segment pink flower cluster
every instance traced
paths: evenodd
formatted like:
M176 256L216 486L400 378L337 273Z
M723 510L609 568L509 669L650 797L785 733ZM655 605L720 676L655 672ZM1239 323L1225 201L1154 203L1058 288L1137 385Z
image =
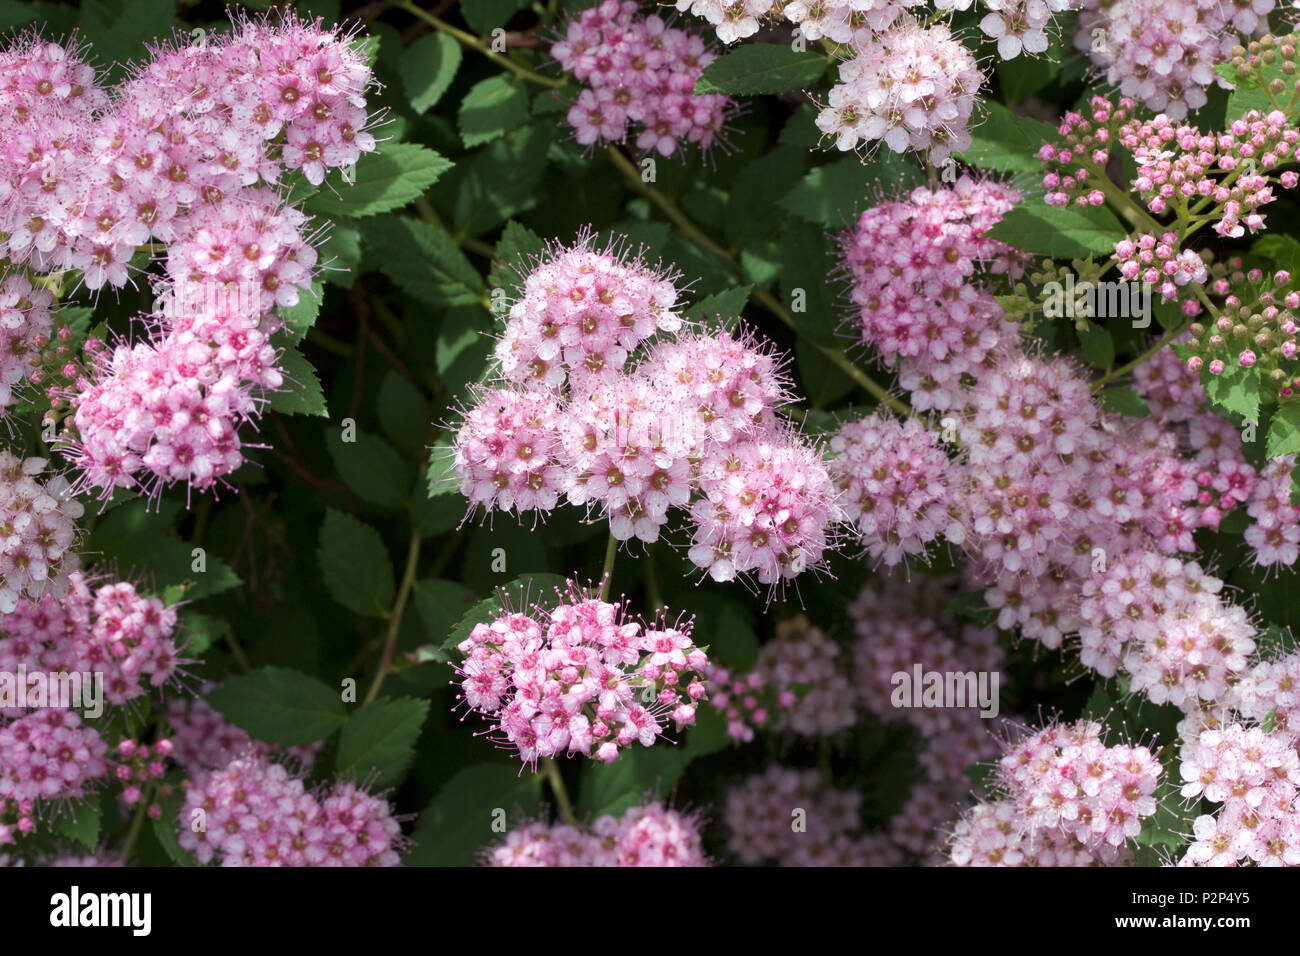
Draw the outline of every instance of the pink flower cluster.
M637 150L671 156L683 142L698 143L705 151L717 139L735 103L722 95L692 95L701 71L716 58L698 35L668 25L658 16L639 17L635 0L604 0L597 6L587 9L570 22L562 39L550 48L561 68L586 85L566 117L581 145L624 141L632 124L640 130L636 138Z
M989 730L991 718L982 717L978 693L969 694L963 707L955 701L939 700L946 706L923 707L923 687L915 685L916 668L923 674L959 675L976 674L977 686L961 685L967 690L978 690L978 674L999 675L998 693L1006 661L993 628L959 627L937 611L952 599L940 584L908 584L892 576L880 587L866 586L846 609L854 627L853 682L861 707L887 723L903 721L917 729L922 742L918 761L928 781L945 788L951 803L956 801L966 788L951 786L966 768L997 753L997 742ZM899 676L907 678L911 699L898 700Z
M1158 236L1148 233L1138 235L1136 240L1126 237L1115 244L1114 258L1118 261L1120 276L1127 281L1140 281L1157 287L1163 301L1173 301L1179 297L1178 288L1187 284L1204 285L1209 275L1204 262L1194 250L1186 249L1179 251L1177 235L1171 231ZM1184 313L1195 314L1200 306L1190 299L1184 301Z
M338 781L326 790L313 792L281 765L248 754L219 769L198 771L186 784L185 797L178 814L179 844L205 865L215 860L223 866L398 866L403 842L399 824L392 816L388 803L347 781Z
M29 38L1 54L4 100L0 129L9 146L0 157L0 192L6 212L0 223L10 259L40 271L79 270L87 288L128 284L130 258L147 242L164 246L166 275L156 283L159 296L142 340L106 351L88 346L89 368L57 396L74 407L59 439L81 473L79 483L108 497L118 486L152 493L178 481L205 492L244 462L238 427L259 414L264 396L284 384L271 336L282 327L272 310L293 306L311 281L317 258L305 220L277 187L286 172L299 170L310 183L320 185L327 169L347 166L375 148L363 97L373 78L363 57L346 36L288 15L256 20L237 19L231 34L187 46L162 46L112 93L99 88L78 52Z
M674 273L652 269L638 259L621 256L611 247L599 252L585 234L572 247L558 248L535 264L526 277L520 298L511 305L504 333L495 349L502 377L513 383L561 390L568 378L574 388L588 391L617 380L634 348L660 331L675 333L682 328Z
M768 863L787 866L888 866L902 863L901 853L880 834L860 835L862 793L823 785L816 770L803 770L775 765L726 791L724 817L729 832L728 847L742 863Z
M108 746L96 730L83 724L81 716L74 711L58 708L37 709L8 723L0 723L0 819L0 845L13 842L15 832L28 833L34 830L36 808L39 804L82 799L92 783L105 778L109 773ZM14 818L14 823L6 822L6 817Z
M1260 269L1242 270L1239 257L1215 266L1210 292L1222 298L1221 312L1213 323L1198 321L1191 324L1185 343L1188 367L1195 373L1203 369L1213 376L1230 370L1255 368L1260 378L1278 385L1280 398L1288 398L1296 392L1295 359L1300 353L1300 327L1295 312L1300 309L1300 291L1285 291L1291 282L1291 273L1283 269L1267 275Z
M1093 846L1082 842L1069 831L1057 828L1028 829L1016 804L1008 799L977 803L955 825L949 840L949 863L961 867L1076 867L1125 865L1133 857L1127 847Z
M924 0L730 0L676 0L677 9L703 18L716 27L719 38L727 44L756 33L763 19L781 16L797 26L805 41L825 39L862 51L877 35L900 23L911 26L917 17L924 19L928 11L917 11L909 16L903 12L927 4ZM997 55L1002 59L1013 59L1021 53L1038 54L1048 50L1047 32L1054 14L1079 7L1079 0L982 0L981 5L989 11L978 23L985 36L997 41ZM974 0L935 0L934 7L939 14L969 10Z
M1268 462L1262 471L1247 506L1247 513L1254 523L1244 531L1245 541L1251 548L1255 565L1291 567L1300 553L1300 509L1291 504L1292 474L1295 467L1295 456L1289 455Z
M545 514L561 500L602 513L617 540L656 541L674 509L688 512L692 523L689 558L720 582L753 573L761 583L775 584L821 565L842 519L836 492L816 445L777 418L776 409L790 399L779 361L747 337L683 327L673 277L610 251L596 251L586 234L573 247L553 249L529 273L497 348L498 371L508 384L477 390L454 439L454 464L461 491L474 507ZM633 349L642 355L636 367L627 368ZM675 337L648 341L662 331Z
M764 685L775 688L779 701L786 702L773 713L772 728L778 731L788 731L803 737L829 737L854 725L857 720L853 689L842 664L840 647L801 615L777 624L777 639L766 642L759 653L756 669Z
M838 149L845 151L880 141L896 153L913 150L925 153L931 163L942 163L953 153L966 149L971 142L968 126L984 77L974 56L944 25L924 27L908 19L865 41L839 68L839 83L832 88L816 122L819 131L834 138Z
M944 357L926 374L899 374L915 408L943 408L963 454L947 470L954 528L969 558L963 570L967 587L982 589L1001 629L1015 629L1053 649L1078 632L1086 665L1109 675L1123 667L1135 692L1194 711L1204 701L1220 699L1245 672L1256 634L1245 612L1224 602L1211 588L1184 599L1166 592L1171 584L1204 577L1178 555L1196 550L1193 532L1200 527L1217 528L1224 515L1252 500L1258 480L1235 426L1202 406L1203 393L1193 370L1163 359L1137 377L1138 390L1153 398L1157 418L1134 419L1104 414L1086 379L1067 359L1026 354L1004 328L1002 307L993 300L982 327L972 321L972 337L986 336L991 345L972 362ZM923 316L934 300L925 286L888 285L888 271L871 280L897 297L897 312ZM872 331L865 337L887 355L907 359L908 338L887 339ZM900 230L864 245L896 255L908 248L910 236ZM990 295L985 276L969 266L961 282L970 294ZM857 300L870 330L882 300L868 296ZM957 367L958 375L943 375L946 361Z
M872 558L893 567L911 556L924 556L928 544L944 532L952 543L961 544L961 527L949 521L954 505L949 483L950 463L935 434L914 418L901 422L876 414L864 420L844 423L829 442L834 456L830 472L843 493L842 506Z
M306 770L311 768L325 742L293 747L285 747L252 740L243 730L228 722L201 697L173 699L166 704L165 716L170 732L174 760L191 773L203 769L220 769L238 757L250 754L258 758L286 757L285 761ZM206 684L200 691L204 696L215 687Z
M9 614L23 598L38 599L47 592L57 597L66 593L69 573L78 566L78 556L72 549L78 538L77 520L85 509L72 495L66 478L56 477L44 482L38 480L48 463L42 458L21 459L6 450L0 450L0 614Z
M914 189L904 200L879 204L864 211L853 229L841 236L842 262L850 282L850 296L855 309L851 320L863 343L873 346L888 365L900 364L900 381L916 393L913 404L918 409L946 407L937 393L974 368L998 345L1014 338L1014 327L1007 328L996 300L972 280L980 276L1006 274L1016 278L1021 272L1021 255L986 234L1019 200L1019 194L1001 183L962 176L952 186Z
M989 11L980 21L980 30L996 41L999 58L1006 60L1014 58L1022 52L1034 55L1044 53L1049 47L1048 30L1055 14L1080 7L1081 0L982 0ZM935 0L938 9L967 9L972 0Z
M904 9L922 5L926 0L796 0L785 4L782 12L787 20L797 25L805 40L813 42L826 38L835 43L847 45L860 49L870 40L874 32L880 32L894 25L903 14Z
M1122 97L1115 103L1104 97L1093 95L1085 112L1067 111L1056 128L1062 144L1044 143L1036 154L1047 170L1042 180L1046 193L1043 200L1049 205L1064 207L1072 202L1078 206L1102 206L1105 201L1105 193L1093 183L1094 171L1106 168L1120 126L1126 123L1135 108L1132 98Z
M1234 121L1222 133L1208 134L1163 113L1149 120L1131 119L1134 102L1125 96L1116 103L1095 95L1085 114L1067 112L1058 129L1063 144L1044 144L1037 154L1048 170L1043 179L1048 205L1100 205L1105 199L1097 184L1116 142L1131 152L1138 170L1130 185L1156 217L1187 206L1196 206L1198 214L1214 219L1214 230L1227 238L1261 230L1264 220L1259 210L1274 199L1272 184L1276 182L1289 189L1296 186L1300 176L1293 171L1275 172L1294 155L1300 132L1289 125L1283 113L1275 110L1265 115L1254 109ZM1205 282L1201 267L1189 261L1190 250L1176 255L1177 236L1146 235L1140 248L1151 252L1158 241L1172 248L1168 253L1127 266L1125 277L1158 283L1170 279L1181 285L1176 270L1189 269L1188 278ZM1116 255L1126 264L1136 256L1128 246ZM1144 271L1155 264L1157 274Z
M1193 839L1178 865L1232 866L1248 860L1257 865L1300 866L1300 813L1295 804L1300 788L1300 760L1293 735L1281 729L1270 733L1260 727L1231 722L1215 727L1207 727L1185 741L1181 771L1184 782L1181 795L1188 800L1201 798L1221 805L1214 814L1200 814L1193 823Z
M173 752L172 741L165 738L156 740L152 745L143 743L124 737L119 742L115 749L119 762L114 769L114 775L123 788L122 800L129 807L139 804L143 798L145 785L151 781L161 779L166 772L168 760ZM151 820L161 817L161 804L153 803L145 809Z
M676 0L676 8L682 12L689 12L706 20L715 27L720 41L728 44L757 32L762 19L777 14L780 8L780 0Z
M510 828L503 843L485 849L483 856L486 866L502 867L697 867L710 865L702 847L699 818L670 809L658 802L628 808L621 816L601 815L587 826L532 821Z
M93 586L79 571L70 574L68 592L59 599L48 594L36 600L21 600L12 612L0 617L0 669L13 673L21 666L29 672L101 674L105 703L118 707L147 694L150 688L165 685L176 673L179 653L174 640L178 614L158 599L141 595L131 583L121 582Z
M763 674L756 670L745 673L734 673L726 668L711 663L706 670L707 701L724 716L727 727L727 736L744 743L754 740L757 731L771 724L779 709L792 707L798 700L798 694L792 689L777 690L769 685Z
M67 443L85 485L108 495L117 487L153 490L179 482L202 492L243 464L239 426L260 414L261 396L284 384L271 336L281 327L271 307L296 303L298 286L308 287L316 253L302 237L305 215L281 204L270 190L247 190L220 206L202 207L191 214L192 230L169 249L169 276L153 339L93 353L91 375L78 379L73 397L75 438Z
M364 95L372 79L368 66L344 36L290 16L275 19L237 20L230 36L214 36L192 46L159 46L148 61L111 93L100 87L80 51L25 36L0 54L0 140L7 145L0 157L0 233L6 234L9 258L43 272L79 269L88 288L128 283L128 262L138 246L152 240L169 244L193 228L192 215L207 215L256 182L277 183L284 170L301 170L310 182L320 184L326 167L344 167L375 147L367 126Z
M1242 608L1224 604L1219 595L1224 582L1205 574L1197 564L1150 552L1136 552L1115 558L1104 572L1084 582L1080 634L1082 663L1108 677L1120 666L1128 674L1132 690L1144 693L1155 703L1169 702L1186 710L1194 709L1199 701L1220 700L1243 671L1255 647L1254 630Z
M1084 0L1074 44L1081 50L1087 51L1110 85L1117 85L1124 96L1138 98L1153 112L1164 113L1176 120L1207 103L1206 88L1219 80L1212 67L1227 60L1234 45L1266 25L1267 15L1275 8L1274 0L1226 3L1185 0L1155 4L1144 0Z
M36 370L42 346L47 342L53 327L51 308L54 300L51 291L34 287L26 275L15 273L5 276L0 284L0 413L16 402L15 389Z
M466 657L458 666L462 696L469 708L485 716L525 763L535 764L537 759L579 753L607 763L616 760L621 750L636 743L649 747L662 733L669 716L679 728L694 723L696 706L707 690L700 678L707 665L707 656L691 642L691 625L650 627L625 619L625 609L571 587L548 612L535 606L522 611L501 610L490 623L478 624L458 648Z
M999 781L1005 786L1027 827L1033 830L1063 830L1088 848L1119 847L1139 833L1142 818L1153 815L1156 809L1155 791L1161 772L1160 763L1148 748L1135 745L1105 746L1101 723L1085 720L1069 725L1054 725L1029 735L1010 747L999 763Z

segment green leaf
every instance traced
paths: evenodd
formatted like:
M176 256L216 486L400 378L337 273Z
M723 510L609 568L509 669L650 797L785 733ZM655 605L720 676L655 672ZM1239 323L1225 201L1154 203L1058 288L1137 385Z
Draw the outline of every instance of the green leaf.
M724 716L714 708L699 708L696 726L684 729L681 740L674 745L662 740L651 747L624 750L612 764L598 764L585 768L577 806L579 814L601 815L606 814L616 815L644 801L648 795L666 796L672 791L692 760L723 750L728 743Z
M177 645L183 647L187 656L199 656L210 646L223 638L231 629L229 623L225 620L200 613L187 608L181 613L181 640Z
M454 225L463 235L478 236L539 203L538 187L547 168L548 150L560 132L552 117L527 125L491 142L472 156L464 173L454 184L454 190L448 199L454 210Z
M1212 402L1227 410L1243 416L1248 421L1258 421L1260 402L1260 379L1257 367L1246 369L1234 365L1225 368L1220 375L1212 375L1202 366L1200 378L1207 395Z
M1269 427L1267 442L1267 457L1274 458L1292 454L1300 454L1300 401L1287 401L1278 405Z
M465 256L447 234L437 227L416 219L400 216L387 216L368 223L365 229L366 239L382 271L408 293L425 305L466 305L479 303L486 295L482 279Z
M100 78L115 80L125 72L121 66L131 61L141 61L147 57L144 43L163 38L170 38L173 28L177 24L175 3L171 0L127 0L120 8L93 1L82 4L81 30L90 42L93 54L99 65L109 67L109 76Z
M182 849L177 836L177 827L189 827L193 821L179 819L184 801L185 791L178 787L173 793L162 801L160 816L151 821L153 831L168 858L177 865L191 867L200 865L192 852Z
M786 224L781 241L781 255L785 266L781 274L782 287L786 307L790 310L799 333L818 345L840 347L843 343L837 340L835 333L839 320L826 279L834 272L835 262L824 230L815 224L801 219L792 219Z
M390 369L383 381L379 392L377 409L380 422L386 434L404 453L416 458L421 457L427 444L431 425L428 405L419 389L395 370Z
M1082 716L1087 719L1105 722L1115 708L1115 703L1110 695L1106 685L1103 681L1098 681L1095 686L1084 708Z
M488 35L494 28L504 28L515 12L527 5L526 0L460 0L459 7L462 15L470 26L481 36Z
M314 282L309 291L300 291L298 303L292 307L280 310L279 315L285 326L290 341L296 344L301 341L315 324L321 308L324 291L320 282Z
M999 103L986 100L987 114L983 122L971 131L972 142L970 147L957 155L960 160L982 168L1002 172L1041 172L1041 165L1036 155L1045 142L1059 143L1059 136L1055 128L1041 121L1018 115Z
M455 528L464 517L467 510L465 502L459 496L445 494L429 495L426 476L422 473L417 479L412 493L411 522L413 530L423 537L430 538L441 535Z
M175 534L172 525L181 505L173 500L163 500L153 507L147 500L135 499L116 507L97 522L84 550L102 562L113 561L122 577L141 576L153 588L161 590L185 582L184 597L192 601L217 594L239 585L242 580L215 554L203 552L201 565L192 545Z
M479 601L459 621L443 643L444 649L453 649L467 637L478 624L488 623L504 608L519 610L545 603L552 599L556 588L563 589L566 584L565 578L548 572L523 575L496 589L492 596Z
M347 718L340 691L331 688L317 679L292 669L266 666L245 675L231 677L208 694L206 700L212 707L254 739L284 746L300 746L324 739L344 725Z
M924 183L924 177L917 165L900 154L882 148L868 163L852 157L837 160L810 170L777 204L797 215L826 227L839 229L846 226L855 212L875 203L880 192L886 189L893 193L904 192Z
M354 441L343 442L341 429L330 428L327 434L326 444L334 464L350 489L363 499L383 507L402 508L407 505L411 479L410 471L404 459L382 438L360 430L355 430Z
M99 796L95 795L82 801L54 817L52 827L57 834L77 842L89 849L97 849L101 830L101 812Z
M411 838L413 846L404 859L407 866L472 866L484 848L504 838L502 832L493 824L537 815L541 799L541 774L520 772L516 761L514 766L503 764L480 764L463 769L447 782L424 811Z
M416 744L431 704L426 700L380 698L364 706L349 717L341 733L335 766L340 774L350 774L368 783L371 790L382 789L397 784L414 756Z
M473 591L461 583L443 579L429 578L415 582L413 593L415 604L429 640L440 648L459 620L464 618L475 602Z
M330 507L326 512L320 535L318 557L324 582L338 603L360 615L381 618L388 617L394 595L394 574L389 554L379 534L371 527Z
M1178 767L1169 761L1161 761L1165 764L1162 779L1154 794L1157 804L1155 813L1143 819L1140 832L1133 840L1137 845L1136 857L1139 866L1162 866L1164 857L1170 851L1176 852L1186 843L1191 834L1193 820L1197 814L1196 802L1190 803L1182 798L1180 790Z
M1253 73L1248 73L1243 77L1231 62L1222 62L1213 67L1214 72L1226 80L1235 87L1239 89L1249 89L1258 88L1259 84L1258 79Z
M334 222L319 250L321 267L325 283L346 289L352 287L357 279L357 272L362 260L362 234L354 225ZM310 318L314 325L316 317L314 313ZM316 300L319 305L320 300L318 295Z
M1086 325L1078 331L1082 349L1082 354L1086 362L1096 368L1103 370L1109 369L1114 360L1115 348L1110 332L1105 328L1084 318Z
M532 265L545 250L545 240L518 222L511 220L506 223L494 252L492 269L489 275L489 284L494 288L501 288L509 299L513 299L522 292L525 278Z
M759 643L752 624L741 606L728 603L722 608L715 626L710 633L709 652L711 659L715 657L724 666L734 672L745 672L753 668L759 652Z
M278 363L284 377L284 384L281 389L268 395L268 408L286 415L299 414L324 417L328 415L324 394L314 367L296 347L288 347L282 352Z
M417 114L422 114L435 105L452 83L462 59L460 44L454 38L442 33L429 33L413 42L403 53L400 70L410 104Z
M460 486L456 473L454 457L455 453L449 437L442 437L430 450L427 484L429 498L458 493Z
M1049 85L1060 73L1061 52L1059 48L1055 53L1049 51L1046 56L1034 57L1026 55L998 63L996 73L1007 101L1013 103L1020 101Z
M320 192L306 203L306 211L327 219L368 217L401 208L420 196L451 167L452 163L434 150L415 143L381 143L378 152L364 154L356 164L354 185L342 185L336 198L327 190Z
M734 328L748 301L752 286L746 285L707 296L688 308L685 313L686 318L707 322L717 322L728 328Z
M796 363L805 398L816 408L824 408L853 391L855 384L841 369L837 368L828 356L805 338L801 337L795 341Z
M1278 266L1288 271L1295 278L1300 278L1300 243L1292 236L1282 233L1271 233L1260 238L1253 245L1251 251L1270 260Z
M975 763L963 770L963 775L970 781L973 789L979 795L990 795L998 791L999 785L998 763L994 762Z
M695 85L695 94L752 95L782 93L806 88L816 82L826 70L826 59L814 53L796 51L784 44L753 43L735 47L705 67Z
M1136 392L1131 389L1123 387L1111 387L1104 390L1101 395L1102 404L1108 411L1130 417L1145 417L1151 414L1149 406Z
M1113 214L1103 207L1055 207L1031 198L1023 201L990 230L989 235L1021 250L1061 258L1085 257L1091 253L1113 254L1115 243L1124 237L1125 231Z
M528 94L522 81L506 75L496 75L478 83L472 88L461 103L458 115L459 127L464 145L471 148L499 137L521 126L529 117Z

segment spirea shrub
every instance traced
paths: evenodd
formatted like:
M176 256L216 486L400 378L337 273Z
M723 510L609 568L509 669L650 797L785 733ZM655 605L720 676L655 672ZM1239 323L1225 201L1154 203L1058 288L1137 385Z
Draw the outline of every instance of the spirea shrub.
M332 21L291 3L266 12L131 0L82 8L17 0L0 56L0 862L15 866L1258 866L1300 864L1300 671L1294 577L1300 550L1300 249L1296 236L1300 103L1294 14L1277 4L1067 0L722 0L343 4Z

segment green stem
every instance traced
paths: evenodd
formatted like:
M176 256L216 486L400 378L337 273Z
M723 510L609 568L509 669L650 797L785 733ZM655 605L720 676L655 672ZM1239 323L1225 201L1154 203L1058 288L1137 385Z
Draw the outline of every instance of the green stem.
M1099 188L1108 200L1131 224L1155 235L1159 235L1169 229L1157 221L1126 192L1108 178L1103 170L1087 159L1081 164L1092 173L1090 178Z
M547 77L533 71L494 51L481 40L469 33L445 22L425 11L412 2L400 2L396 5L422 20L437 30L450 36L465 46L476 51L528 81L551 88L558 88L565 85L566 80Z
M1182 335L1190 326L1192 320L1188 320L1175 328L1166 332L1156 343L1132 360L1124 365L1109 371L1095 382L1092 387L1092 392L1097 394L1106 384L1123 376L1160 352L1167 345Z
M574 825L576 820L570 800L555 759L547 757L541 761L542 773L553 791L561 817L566 824Z
M665 605L659 585L655 562L655 548L653 544L646 555L645 566L645 572L646 594L647 600L652 610L657 612L663 609Z
M659 192L655 187L643 180L641 174L633 162L617 147L611 146L606 149L606 154L631 188L656 206L690 239L722 258L734 264L734 257L732 253L718 244L702 231L676 204L673 200Z
M151 779L146 783L128 831L125 837L120 856L124 864L129 862L131 853L140 833L147 810L152 801L157 785L157 781Z
M243 673L249 673L251 670L251 665L240 643L234 634L233 629L228 627L225 634L226 641L232 656L235 660L237 665Z
M602 602L607 599L612 579L612 574L617 552L618 542L611 533L608 538L600 582L599 598Z
M380 662L375 676L363 702L363 706L373 701L377 694L384 679L392 666L400 623L413 585L420 550L421 538L416 531L411 535L403 577L389 617L388 628Z
M355 354L355 347L322 331L316 327L312 327L307 334L307 339L314 345L341 357L350 357Z
M491 261L495 254L494 247L480 240L459 235L447 226L437 214L432 205L425 196L420 196L413 202L417 211L425 221L443 231L459 246Z
M725 260L739 273L739 267L734 254L711 239L668 197L643 180L636 166L616 146L607 148L607 154L630 188L652 203L691 240ZM808 340L838 368L881 403L906 416L912 415L912 409L859 369L843 355L841 350ZM752 292L752 297L798 334L806 335L779 299L763 289Z

